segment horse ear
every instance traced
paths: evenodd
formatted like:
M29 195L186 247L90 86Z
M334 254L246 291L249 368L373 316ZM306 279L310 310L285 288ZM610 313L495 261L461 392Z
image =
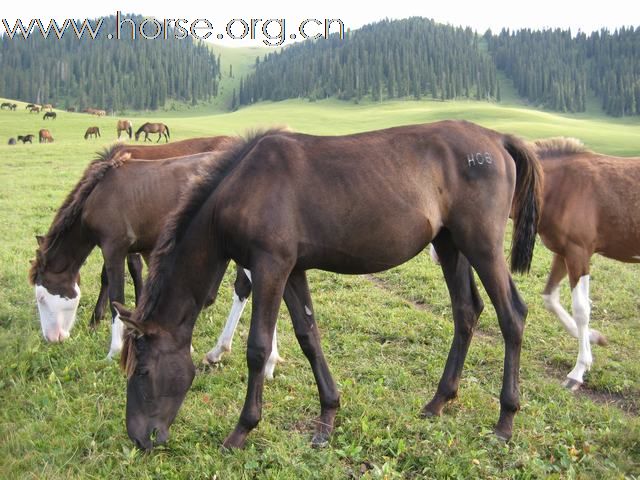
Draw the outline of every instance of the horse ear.
M116 311L119 318L125 326L127 330L132 331L136 337L144 335L145 333L143 326L140 323L133 320L132 317L133 312L118 302L114 301L112 305Z
M38 235L35 236L35 237L37 241L39 247L43 247L42 246L44 242L44 236Z

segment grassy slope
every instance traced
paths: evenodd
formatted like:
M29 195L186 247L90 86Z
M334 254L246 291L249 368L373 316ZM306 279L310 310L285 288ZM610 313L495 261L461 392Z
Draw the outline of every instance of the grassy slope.
M572 396L558 385L574 363L577 345L542 307L540 297L551 255L538 247L531 275L515 279L530 308L522 361L522 412L517 416L513 443L505 445L495 440L489 430L497 417L503 347L493 310L489 305L481 318L480 332L470 351L459 397L439 420L425 421L416 416L436 387L452 333L448 297L438 269L424 254L396 269L377 276L380 286L365 278L311 272L311 285L326 353L344 399L336 434L329 449L317 451L308 447L309 432L318 406L312 375L297 346L285 312L281 313L279 337L286 363L277 368L277 380L266 387L264 421L251 437L246 451L223 454L217 448L236 420L243 400L246 376L244 357L248 312L244 315L234 350L219 369L201 369L173 428L169 445L147 456L132 448L124 429L125 381L115 365L104 360L109 336L106 324L94 334L87 331L87 322L97 294L100 258L94 251L83 270L83 300L72 338L63 345L45 345L41 338L31 289L26 283L26 271L36 245L32 235L45 232L56 210L94 152L114 139L115 120L62 112L54 123L23 111L0 111L0 217L4 226L0 233L0 350L3 364L0 383L0 478L210 478L217 473L219 478L342 478L368 470L367 476L529 478L548 476L598 478L640 475L640 422L637 416L640 393L640 369L636 355L640 330L636 267L599 259L594 260L592 288L594 326L609 335L611 346L594 349L595 365L587 380L591 391L618 402L609 404L586 395ZM189 116L183 112L133 118L136 125L145 120L165 120L171 127L173 140L204 134L240 133L249 127L283 122L300 131L323 134L351 132L447 118L463 118L530 138L552 135L576 135L595 149L616 154L639 154L640 131L637 119L618 120L597 116L564 116L524 109L471 102L397 102L355 105L332 101L318 102L289 101L262 104L230 114ZM230 279L226 278L218 303L202 314L194 334L195 362L214 343L229 309ZM6 147L8 136L36 132L42 125L51 128L56 144ZM81 139L87 125L101 125L104 137L96 142Z

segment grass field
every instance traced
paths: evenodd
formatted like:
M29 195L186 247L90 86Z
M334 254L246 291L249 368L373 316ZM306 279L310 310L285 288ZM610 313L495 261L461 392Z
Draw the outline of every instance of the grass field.
M538 244L531 274L514 279L530 308L522 356L521 377L522 409L516 418L513 440L506 445L493 437L492 428L498 414L503 347L494 311L488 301L468 357L459 396L437 420L422 420L417 414L436 388L453 333L448 295L438 267L424 253L400 267L374 277L346 276L311 271L310 282L325 352L343 397L336 431L329 447L318 451L309 447L312 422L319 408L312 374L298 346L284 308L278 325L281 354L287 361L277 367L275 380L266 385L263 420L243 451L224 453L218 447L237 420L245 394L246 376L244 352L250 309L244 313L233 350L218 368L201 367L171 432L168 444L147 456L134 448L125 433L125 379L115 363L105 360L110 335L106 322L94 333L86 328L98 288L100 254L94 251L83 268L82 297L78 321L69 340L62 345L46 345L41 336L32 289L27 282L27 271L36 246L34 235L45 233L59 205L96 151L115 140L115 119L60 112L56 121L42 121L42 116L28 114L21 105L18 112L0 111L0 291L0 478L163 478L215 479L244 478L640 478L640 363L637 356L640 333L637 267L594 257L592 272L592 325L609 336L609 347L594 347L595 362L582 391L574 396L559 385L574 363L578 344L566 335L557 320L544 310L540 296L550 264L550 253ZM471 102L396 102L354 105L331 101L312 103L302 100L261 104L227 114L182 111L132 116L135 126L147 120L167 122L174 140L193 136L242 133L249 128L284 123L297 130L319 134L346 133L446 118L462 118L529 138L556 135L577 136L595 150L621 155L640 154L640 123L638 119L613 119L602 116L553 114L524 108ZM230 306L231 278L225 278L217 304L202 313L194 331L195 364L217 339ZM56 140L54 144L6 146L8 137L36 131L47 126ZM83 132L90 125L100 126L104 135L98 140L83 141ZM565 306L570 302L566 284L562 293Z

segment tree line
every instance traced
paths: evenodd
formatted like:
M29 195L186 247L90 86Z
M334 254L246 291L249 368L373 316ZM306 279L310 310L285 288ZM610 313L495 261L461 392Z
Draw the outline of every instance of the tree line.
M220 75L220 58L215 56L204 43L195 43L191 38L176 40L171 32L166 39L107 39L107 33L115 31L115 16L105 18L98 37L94 40L86 35L79 40L69 31L60 38L43 38L39 33L31 35L28 39L0 37L0 91L3 97L38 103L54 103L61 108L72 107L82 109L93 107L116 111L124 109L156 109L165 105L166 100L173 99L194 104L202 100L208 100L217 95ZM140 24L144 17L129 16Z
M263 100L279 100L290 98L320 99L329 97L358 101L363 98L375 100L412 97L417 99L424 97L444 100L458 98L500 101L501 95L497 72L501 71L513 82L520 96L533 105L564 112L583 112L590 97L598 99L607 115L640 115L640 28L621 28L613 32L603 30L589 34L560 29L536 31L525 29L512 32L506 29L495 35L490 30L481 36L470 29L439 24L423 17L395 21L385 20L348 33L345 41L332 36L328 40L306 41L256 59L255 70L242 79L232 106L246 105Z
M606 29L586 35L583 31L573 36L570 30L550 29L541 31L521 30L514 32L503 30L497 36L487 32L484 37L499 69L503 70L513 81L519 94L531 102L554 110L566 112L580 112L585 110L587 98L591 93L598 99L607 114L617 116L640 114L640 28L623 28L610 32Z

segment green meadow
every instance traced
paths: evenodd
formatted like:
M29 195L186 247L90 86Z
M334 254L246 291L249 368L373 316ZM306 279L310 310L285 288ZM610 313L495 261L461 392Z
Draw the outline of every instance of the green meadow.
M401 267L373 276L347 276L310 271L310 283L325 353L342 395L335 433L327 449L311 449L310 436L319 405L312 373L297 343L285 308L280 312L278 336L284 363L277 365L275 379L265 386L263 419L242 451L222 452L219 445L238 420L246 389L245 347L250 307L244 312L231 353L215 368L201 366L201 358L217 340L231 304L232 272L226 276L216 304L201 313L194 332L196 379L173 426L168 444L144 455L127 438L124 421L126 380L116 363L105 360L111 334L108 320L91 332L87 325L99 289L100 253L96 248L82 269L82 296L76 326L67 342L50 346L42 339L32 287L27 283L27 272L36 247L34 235L46 233L56 211L95 153L114 142L116 118L58 111L58 119L42 121L42 114L28 114L21 102L17 112L0 111L0 358L0 478L50 479L157 478L219 479L472 478L640 478L640 363L638 359L640 302L637 267L594 257L591 272L592 325L609 337L608 347L593 347L594 364L581 391L573 395L560 385L576 360L577 342L565 333L558 320L543 308L541 295L552 255L538 242L531 274L514 278L529 308L521 365L521 406L510 443L499 442L491 432L498 415L504 348L495 313L483 291L486 306L466 362L459 394L439 419L420 419L419 411L435 392L453 333L449 297L438 266L424 252ZM384 103L294 100L261 104L226 114L220 104L192 108L173 104L166 111L130 113L135 128L147 120L168 123L172 140L204 135L242 134L251 129L283 124L297 131L327 135L450 119L464 119L530 139L558 135L578 137L594 150L616 155L640 155L640 119L614 119L600 114L560 115L513 104L505 105L467 101L397 101ZM7 146L8 138L29 133L36 134L36 144ZM37 145L38 129L49 128L56 142ZM84 141L83 136L88 126L99 126L103 137ZM565 282L562 292L564 306L570 307L570 292ZM235 83L230 78L223 84L226 96ZM128 286L128 305L134 302Z

